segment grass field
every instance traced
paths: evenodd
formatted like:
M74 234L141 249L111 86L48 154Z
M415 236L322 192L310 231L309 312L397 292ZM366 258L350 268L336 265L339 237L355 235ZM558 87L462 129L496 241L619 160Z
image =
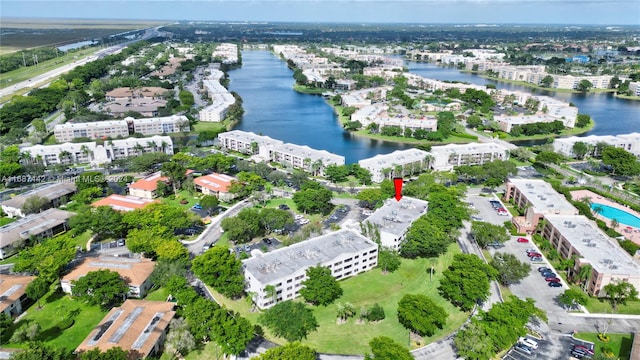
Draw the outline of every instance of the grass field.
M347 354L362 354L370 350L368 343L374 337L384 335L392 338L399 343L409 347L409 331L400 324L397 318L397 302L406 294L425 294L445 309L449 315L446 326L431 337L424 339L423 344L433 342L453 332L462 325L468 315L458 310L440 296L437 290L442 272L450 263L454 255L461 252L455 244L450 246L448 253L437 259L402 260L401 268L394 273L384 274L378 268L340 282L344 294L337 302L351 302L359 315L361 307L370 307L376 302L385 309L386 319L378 323L370 323L356 324L355 318L351 318L344 324L336 325L336 303L325 307L312 307L319 325L318 331L312 333L302 342L321 352ZM244 299L233 301L216 294L215 298L229 308L239 312L253 323L257 322L259 312L251 312L249 303ZM267 337L277 343L286 343L283 339L275 338L267 332ZM429 271L432 265L434 269L434 275L431 282Z
M597 333L577 333L574 337L593 342L595 345L595 354L603 354L603 348L608 347L615 355L614 359L618 359L625 360L630 359L630 355L633 339L633 334L615 334L607 333L611 340L607 343L604 343L597 338Z
M96 306L89 306L60 292L46 294L41 303L44 308L38 309L37 303L31 306L27 311L25 316L13 326L9 332L13 334L13 329L28 321L34 321L40 324L41 329L39 335L36 340L58 347L62 347L73 351L86 337L102 319L106 313ZM70 328L60 331L56 326L62 321L64 316L75 311L76 315L73 318L75 322ZM8 347L23 347L27 344L13 344L9 343L2 345Z
M453 135L448 138L444 141L440 142L435 142L410 138L395 136L386 136L378 134L370 134L368 130L363 129L352 132L354 134L365 137L378 140L393 142L412 144L431 145L433 146L451 144L461 144L474 142L476 140L470 138L460 137Z
M193 125L192 130L193 132L210 131L217 131L222 132L226 130L226 124L222 122L208 122L198 121Z
M3 226L11 223L15 221L17 219L5 217L1 217L3 218L0 218L0 226Z

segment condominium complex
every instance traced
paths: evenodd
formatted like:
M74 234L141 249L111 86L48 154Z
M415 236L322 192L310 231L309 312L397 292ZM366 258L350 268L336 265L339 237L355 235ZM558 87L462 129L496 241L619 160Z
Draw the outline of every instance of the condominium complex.
M216 48L212 54L212 58L220 58L223 64L234 64L238 63L238 48L236 44L228 43L220 43Z
M372 124L376 124L380 128L392 126L397 127L403 130L410 129L413 131L420 129L431 132L437 130L437 120L435 116L428 115L424 116L418 116L411 114L403 108L399 108L402 113L391 115L389 109L389 105L382 103L377 103L365 106L355 111L351 116L351 121L358 121L365 128Z
M521 125L546 122L561 121L566 128L571 128L575 127L575 123L578 115L578 108L570 105L569 103L545 96L531 96L538 101L538 107L536 113L530 115L526 114L512 115L498 115L494 116L494 120L498 123L502 131L511 132L514 125Z
M163 182L168 184L170 180L167 176L163 176L161 172L157 172L150 175L140 179L134 182L128 186L129 191L130 195L147 199L153 199L158 196L157 192L158 184L159 182Z
M377 265L378 253L378 244L351 230L340 230L262 254L255 250L252 257L243 261L244 274L247 284L247 291L254 294L254 301L257 306L262 309L270 307L281 301L291 300L299 296L299 291L303 286L302 282L307 279L306 270L311 267L320 265L329 268L336 279L341 279L353 276L373 268ZM276 294L269 294L266 286L273 286Z
M16 316L21 314L29 301L25 291L27 287L36 277L34 276L27 276L8 274L3 274L0 278L0 300L0 312L10 316Z
M518 233L533 233L538 225L539 221L549 215L578 215L577 209L560 194L555 191L550 184L542 180L536 179L509 179L506 184L505 200L513 203L516 208L524 209L525 213L524 216L516 216L511 219L516 228Z
M161 99L165 97L170 90L168 89L157 87L142 87L138 88L124 87L119 87L105 93L105 98L107 101L124 100L132 99L136 98L153 99Z
M99 106L99 109L116 117L122 117L132 112L135 112L148 117L157 116L159 108L166 107L167 101L162 99L132 98L133 99L120 100L116 100L108 102Z
M2 210L8 218L19 217L23 217L26 215L22 209L29 198L36 197L47 199L49 207L57 207L69 201L71 196L76 192L77 188L74 182L56 182L54 183L47 183L15 196L7 200L0 202Z
M553 145L554 151L573 158L575 155L573 149L574 145L578 142L582 142L588 146L588 151L587 156L601 156L598 152L602 149L596 145L603 144L619 148L622 148L640 158L640 133L634 132L635 133L616 135L608 135L600 136L594 135L583 137L576 137L558 138L554 139Z
M251 154L256 161L268 161L277 162L287 167L298 168L318 174L322 175L325 167L332 164L337 165L345 165L345 157L333 154L326 151L313 149L309 147L287 143L264 136L248 132L237 130L220 133L218 137L219 144L223 149L241 152L247 154Z
M100 258L85 258L74 268L62 277L60 284L64 293L72 294L73 283L90 272L101 270L109 270L118 273L123 280L124 278L129 288L127 296L139 298L143 298L151 287L150 276L155 266L155 262L146 258L98 257Z
M131 138L111 140L98 142L76 143L66 143L54 145L38 145L20 148L21 153L28 155L30 163L40 163L46 166L58 164L71 164L88 163L94 165L98 165L111 162L112 161L151 152L163 152L169 155L173 155L173 144L170 136L154 136L146 138Z
M214 173L194 178L194 183L196 191L200 191L202 194L215 196L224 201L228 201L234 198L235 195L229 191L233 182L238 180L236 178L223 174Z
M380 182L386 178L409 176L415 174L419 173L429 168L432 157L429 152L413 148L405 150L397 150L388 154L380 154L371 158L360 160L358 163L360 167L367 169L371 173L373 182Z
M121 306L112 308L76 349L79 354L96 349L103 353L112 348L117 347L128 352L128 359L144 359L161 354L162 345L166 337L170 322L175 316L175 304L170 302L127 299Z
M467 144L452 144L441 146L433 146L430 152L433 158L431 165L432 169L439 171L448 171L462 165L481 165L485 163L497 160L505 161L509 159L509 149L497 143L471 143Z
M0 227L0 259L4 259L18 251L23 246L26 241L37 239L39 240L49 238L68 230L68 220L75 214L61 210L52 208L39 213L28 215L11 223L4 225Z
M630 255L617 244L615 240L606 235L595 223L584 216L578 215L549 215L545 217L546 223L542 231L542 236L549 241L554 248L560 253L561 257L566 259L577 256L574 274L578 274L581 267L589 264L592 268L591 275L587 281L586 290L590 295L601 297L607 295L603 288L610 283L616 281L627 282L631 284L638 290L640 289L640 266L632 259Z
M203 80L203 85L207 94L211 100L211 104L199 111L199 117L200 121L211 122L221 122L225 118L228 108L235 103L235 98L225 87L220 84L220 79L223 79L224 73L216 69L209 69L211 75L207 78Z
M428 202L414 198L404 196L398 201L391 199L386 200L383 206L376 210L372 215L365 219L363 223L370 223L376 226L380 232L380 241L382 246L394 250L398 251L411 224L421 216L427 213L428 206Z
M114 138L126 138L135 133L140 134L145 136L167 134L189 131L189 120L184 116L173 115L166 117L145 118L135 119L129 116L123 120L100 121L84 123L67 123L54 126L54 133L57 143L69 142L79 138L99 139Z
M126 195L112 194L107 197L94 202L91 204L93 207L108 206L117 211L127 212L143 208L152 203L158 202L158 200L153 200L146 198L130 195Z

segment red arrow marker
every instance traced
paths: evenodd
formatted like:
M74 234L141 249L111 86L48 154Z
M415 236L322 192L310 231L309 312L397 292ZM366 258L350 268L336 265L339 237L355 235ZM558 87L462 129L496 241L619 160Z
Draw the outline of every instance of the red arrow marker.
M399 202L402 197L402 193L403 179L401 178L394 178L395 195L395 199Z

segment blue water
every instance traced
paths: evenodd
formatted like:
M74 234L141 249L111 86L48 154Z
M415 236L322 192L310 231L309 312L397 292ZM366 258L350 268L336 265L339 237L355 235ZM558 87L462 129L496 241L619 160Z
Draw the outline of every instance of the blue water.
M602 209L600 215L611 220L614 219L618 221L618 223L630 226L637 228L640 228L640 218L632 214L627 212L604 204L592 203L591 208L601 207Z

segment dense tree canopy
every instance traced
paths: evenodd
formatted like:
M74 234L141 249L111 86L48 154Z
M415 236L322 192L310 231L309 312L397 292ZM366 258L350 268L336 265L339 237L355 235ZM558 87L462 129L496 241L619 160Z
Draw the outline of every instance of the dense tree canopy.
M614 174L624 176L632 176L640 174L640 163L634 155L622 148L607 146L602 152L602 160L603 164L608 165L612 168Z
M317 360L317 354L315 350L307 346L303 345L298 342L292 342L284 345L269 349L263 354L255 358L255 360Z
M301 189L294 194L293 200L299 210L305 213L316 213L327 214L330 210L332 206L330 202L333 196L331 190L325 188L317 182L313 181L308 181L302 184Z
M240 297L244 292L244 277L242 273L242 264L228 248L223 246L214 246L212 249L196 257L192 263L192 270L196 276L225 296L232 298Z
M472 221L471 230L471 234L473 238L478 244L482 248L486 248L488 244L495 243L503 243L510 239L510 236L507 232L505 226L496 225L486 222L476 221Z
M72 280L72 291L73 295L78 297L84 301L91 305L100 305L108 308L112 305L122 302L129 288L125 280L120 277L119 273L106 269L91 271L77 280Z
M489 292L490 280L496 277L496 270L484 262L477 256L473 254L456 254L452 263L443 273L443 278L438 289L442 295L454 305L465 311L471 310L475 304L488 298Z
M524 278L530 273L531 268L530 264L519 261L514 254L498 252L494 254L490 264L497 272L497 280L503 285L507 286L518 282Z
M328 305L334 301L342 295L342 290L337 280L333 277L329 268L321 266L314 266L316 267L311 267L306 270L307 279L302 283L304 287L300 290L300 294L306 301L315 305Z
M402 298L398 304L398 320L407 328L422 336L432 336L438 329L442 329L446 322L448 316L445 310L428 297L421 294L407 294Z
M318 325L312 310L306 307L303 303L288 300L281 302L270 308L259 317L258 321L269 328L275 335L283 338L291 342L305 339L308 333L317 329Z
M414 357L406 347L396 342L392 339L386 336L381 336L372 339L369 343L371 350L371 354L365 355L365 360L413 360Z

